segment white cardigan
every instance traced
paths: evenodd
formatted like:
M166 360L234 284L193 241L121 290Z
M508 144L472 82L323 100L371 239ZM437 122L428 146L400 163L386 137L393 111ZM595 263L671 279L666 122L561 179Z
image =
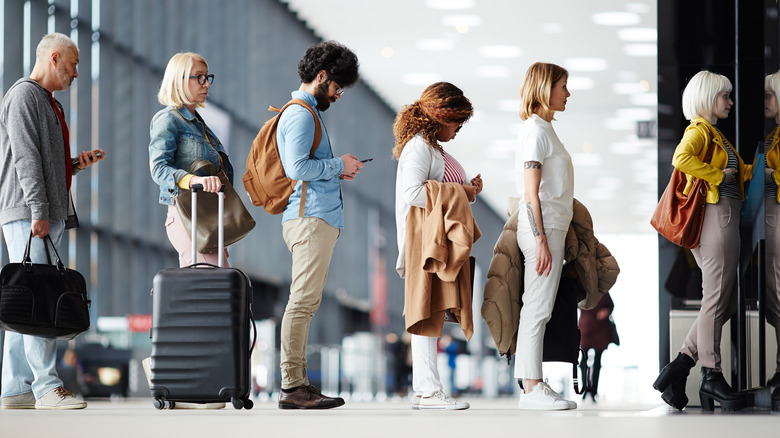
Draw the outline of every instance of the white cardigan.
M420 135L416 135L406 144L402 151L397 168L396 185L396 218L397 240L399 252L396 270L403 279L405 275L405 259L404 255L405 243L406 216L411 206L426 208L426 192L424 184L427 180L443 181L445 164L442 154L436 149L429 146Z

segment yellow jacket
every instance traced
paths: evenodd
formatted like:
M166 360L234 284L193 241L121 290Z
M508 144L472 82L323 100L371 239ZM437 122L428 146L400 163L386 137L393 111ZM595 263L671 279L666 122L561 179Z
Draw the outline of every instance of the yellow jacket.
M769 149L766 154L766 161L768 165L773 171L773 178L776 185L780 186L780 146L780 138L779 133L780 129L776 128L766 138L765 142L770 140L771 137L772 142ZM778 195L777 199L780 203L780 190L778 190Z
M672 164L675 168L686 174L687 183L683 193L688 194L693 183L693 178L699 178L707 182L707 190L706 203L718 203L719 195L718 187L723 179L723 171L727 164L728 158L723 139L711 124L701 117L692 119L674 153ZM736 156L738 161L738 171L737 175L738 187L741 199L745 200L744 183L752 178L752 165L746 165L735 149L729 145ZM717 146L712 155L711 164L703 163L710 141Z

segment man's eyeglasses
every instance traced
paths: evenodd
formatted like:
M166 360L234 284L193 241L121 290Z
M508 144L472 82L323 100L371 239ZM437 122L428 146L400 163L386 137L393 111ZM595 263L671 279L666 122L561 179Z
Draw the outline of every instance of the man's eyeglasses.
M197 75L190 75L189 77L190 79L197 78L197 80L200 85L204 85L207 80L209 84L212 84L214 79L214 74L210 74L206 75L204 74L201 74Z
M336 92L335 90L336 95L340 95L339 96L343 95L346 90L342 88L337 88Z

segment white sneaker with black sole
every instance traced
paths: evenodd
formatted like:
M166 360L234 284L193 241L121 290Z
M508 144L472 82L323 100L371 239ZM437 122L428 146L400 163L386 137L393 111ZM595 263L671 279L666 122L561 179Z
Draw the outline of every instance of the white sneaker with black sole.
M530 393L521 393L518 404L518 408L522 410L568 410L577 408L576 402L570 401L565 399L551 388L546 382L539 382Z
M470 407L469 403L457 400L447 395L442 391L440 390L429 396L421 396L418 407L419 410L460 410L467 409Z

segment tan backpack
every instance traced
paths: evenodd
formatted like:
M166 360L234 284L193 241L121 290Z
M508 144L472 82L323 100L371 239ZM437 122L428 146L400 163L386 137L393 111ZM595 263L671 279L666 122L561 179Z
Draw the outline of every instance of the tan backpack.
M297 182L286 176L278 149L276 133L280 117L284 110L291 105L300 105L307 109L315 119L315 132L314 139L309 155L312 159L321 139L321 126L315 112L308 103L300 99L292 99L280 109L269 105L269 111L279 112L264 124L253 142L246 163L246 170L242 179L247 192L255 206L262 206L269 214L276 215L284 211ZM307 188L307 181L303 181L302 186L302 194L298 217L303 217L304 213Z

